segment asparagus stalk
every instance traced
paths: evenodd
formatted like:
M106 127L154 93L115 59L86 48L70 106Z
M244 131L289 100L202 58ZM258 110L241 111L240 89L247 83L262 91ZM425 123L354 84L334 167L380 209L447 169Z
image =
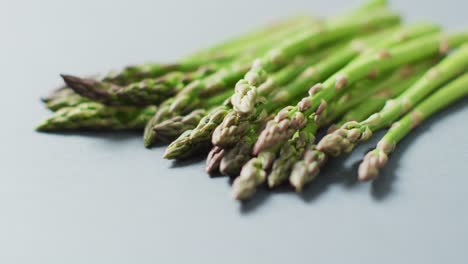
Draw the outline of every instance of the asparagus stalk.
M208 110L221 104L226 100L232 95L232 91L227 91L225 92L213 97L209 98L203 102L203 104L201 108L196 109L188 114L187 115L175 116L167 120L161 122L153 126L153 134L162 139L168 140L176 138L181 135L184 131L195 128L202 118L206 115Z
M197 125L200 121L206 114L206 109L197 109L188 114L184 116L177 116L170 119L157 124L153 128L155 134L158 138L168 142L172 139L176 138L181 135L185 131L191 129Z
M443 87L417 105L414 109L399 120L393 124L391 128L379 142L376 148L368 153L359 167L359 180L364 181L373 180L377 178L379 173L379 170L384 167L388 160L388 156L393 152L397 144L414 129L432 115L443 109L458 100L468 95L468 73L466 73Z
M43 103L45 104L47 108L53 111L56 111L62 108L67 107L72 107L77 105L81 103L88 102L89 99L79 95L69 88L65 86L54 91L46 97L42 98Z
M370 110L379 110L387 100L402 92L422 76L429 68L433 66L435 61L431 59L431 60L420 63L416 65L406 65L395 71L388 76L383 76L376 79L363 80L359 82L342 95L336 100L329 104L324 113L319 121L320 125L323 126L332 122L337 118L345 114L346 118L342 118L349 121L354 119L349 119L354 113L363 115L367 113L371 114L374 112L367 112ZM365 100L367 102L373 102L369 105L361 103ZM380 105L379 103L383 102L380 108L376 108L374 107ZM366 100L369 97L376 100ZM368 110L366 111L360 110L363 108Z
M157 138L157 135L155 131L154 132L154 127L159 123L162 118L160 117L166 115L173 100L173 98L170 98L162 103L158 106L158 110L155 113L146 124L145 129L144 127L143 142L145 147L149 147L154 144Z
M425 62L414 66L404 66L383 80L380 78L369 81L362 81L353 86L356 86L350 89L349 97L366 98L363 102L343 116L340 122L353 120L358 122L365 119L383 107L386 101L400 94L405 90L412 86L425 72L431 64ZM289 177L290 184L294 187L297 192L301 192L304 186L314 180L319 173L321 168L327 160L327 155L323 152L317 149L316 143L311 141L304 154L303 158L295 163ZM361 87L367 87L374 93L368 97L358 93L360 91L366 94L366 90ZM337 108L348 109L346 103L338 104ZM339 109L333 113L341 112ZM321 122L322 126L327 122ZM348 101L356 101L352 99ZM363 84L366 86L361 86Z
M221 161L224 156L225 150L216 146L212 148L212 149L208 154L206 163L205 170L207 173L211 174L217 171L221 162Z
M154 113L156 110L156 106L149 106L144 108L126 107L113 107L94 102L85 102L74 106L61 108L50 117L46 119L38 125L36 129L39 131L55 131L78 130L136 130L143 129L146 123Z
M249 198L255 194L257 187L264 183L267 178L267 172L272 165L276 157L276 154L280 147L280 145L275 145L277 146L273 146L268 150L262 151L258 156L251 159L242 167L240 174L234 181L232 187L232 197L237 200L245 200Z
M350 122L346 123L339 129L323 138L318 145L318 149L332 156L338 156L345 152L349 152L359 143L365 141L371 137L373 132L389 125L399 117L409 111L414 105L418 103L433 91L449 80L455 77L468 69L468 45L463 45L462 47L435 66L410 88L407 90L396 99L388 101L384 107L380 112L374 114L367 119L361 122Z
M401 65L413 63L439 54L448 52L449 47L456 47L468 40L468 33L456 33L448 36L444 36L440 34L435 34L420 38L374 53L365 56L365 58L358 58L355 62L350 64L326 80L323 84L319 83L312 88L309 96L304 98L294 107L287 108L266 125L254 147L254 154L259 152L278 142L283 142L290 137L299 129L305 126L306 122L315 122L314 118L319 115L313 113L317 111L323 112L329 102L338 96L340 90L346 89L352 84L367 77L370 74L375 75L392 70L401 66Z
M377 91L367 99L351 109L342 116L340 120L335 123L330 131L331 132L335 130L340 127L347 122L352 121L360 121L364 120L371 115L384 107L385 103L390 99L398 96L422 77L425 71L416 72L410 76L406 79L401 80L401 82L393 84L392 86L388 86L385 89ZM385 81L389 82L390 80Z
M226 115L230 108L226 103L222 105L211 109L207 115L203 117L195 128L191 130L187 130L168 146L164 154L164 158L169 159L181 159L189 156L196 152L199 148L204 147L209 145L209 140L211 136L212 131L221 123L223 119Z
M215 71L217 67L214 65L206 65L192 72L171 72L159 78L148 78L138 82L132 83L126 86L121 86L108 82L103 82L91 79L84 79L69 75L61 75L67 85L73 88L77 93L95 101L108 105L134 105L139 106L152 105L156 105L175 94L190 82L207 76Z

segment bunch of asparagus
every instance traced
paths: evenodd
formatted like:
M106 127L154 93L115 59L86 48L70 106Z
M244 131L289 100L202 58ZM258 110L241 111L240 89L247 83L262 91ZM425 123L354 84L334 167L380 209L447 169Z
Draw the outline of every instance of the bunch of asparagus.
M206 165L207 173L219 173L234 177L232 192L235 199L243 200L252 196L258 187L266 183L271 188L288 183L298 192L315 179L328 158L351 152L358 143L368 140L378 130L391 127L374 150L367 154L359 168L359 179L363 181L374 180L396 146L408 133L431 115L468 94L468 32L445 33L436 25L430 23L402 24L400 16L389 9L385 0L370 0L354 10L329 19L304 16L290 18L203 50L170 64L150 63L132 66L99 77L83 78L70 75L62 75L66 85L42 100L54 113L36 128L41 131L90 130L143 130L145 147L149 147L159 141L170 142L163 157L169 159L183 159L209 150ZM328 134L316 142L316 132L325 128Z

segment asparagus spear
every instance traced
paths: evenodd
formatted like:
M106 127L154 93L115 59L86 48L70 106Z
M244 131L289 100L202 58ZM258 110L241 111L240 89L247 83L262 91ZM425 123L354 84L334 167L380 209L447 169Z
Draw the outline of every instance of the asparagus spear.
M158 110L155 113L146 124L145 129L144 127L143 142L145 147L150 147L156 141L157 135L155 131L154 132L154 127L159 123L161 119L161 114L162 116L166 115L173 100L173 98L170 98L162 103L158 106Z
M108 82L101 82L88 80L88 83L84 80L74 77L73 80L76 84L71 84L75 91L80 90L79 93L89 98L103 103L109 105L135 105L139 106L144 105L159 104L166 99L174 95L178 92L186 85L192 81L205 77L215 72L222 64L212 63L200 67L193 71L184 72L180 71L173 71L157 78L148 78L130 84L125 86L121 86ZM64 81L68 84L69 80L64 76Z
M276 154L280 146L281 145L272 146L269 150L262 151L258 156L251 159L242 167L240 174L234 181L232 187L232 197L237 200L244 200L254 195L258 186L259 186L265 182L267 177L267 171L272 165L276 157Z
M168 146L164 154L164 158L169 159L181 159L191 155L195 152L200 148L209 145L209 138L211 137L211 133L220 123L228 112L230 108L226 103L222 105L211 109L207 115L203 117L195 128L191 130L187 130Z
M78 93L94 101L97 101L107 105L135 105L139 106L152 105L156 105L175 94L191 81L205 77L214 72L217 67L213 65L206 65L192 72L171 72L159 78L150 78L124 86L120 86L112 83L99 81L91 79L83 79L69 75L61 75L67 85L71 87Z
M368 153L359 167L359 180L364 181L373 180L378 177L379 169L383 168L388 161L388 157L394 150L398 142L399 142L415 128L432 115L450 105L456 101L468 95L468 73L465 74L441 88L429 97L420 103L410 112L393 124L391 128L379 142L376 149L373 150Z
M329 104L324 113L319 121L319 125L323 126L329 124L339 117L344 115L343 119L350 121L356 119L348 119L356 112L359 114L374 113L368 111L373 109L377 110L381 109L386 100L395 96L402 92L422 76L428 69L434 65L435 61L433 59L414 65L406 65L395 71L387 76L382 76L378 78L365 80L359 82L342 95L336 100ZM369 105L361 103L370 96L373 100L366 100L366 102L373 102ZM374 108L382 103L380 108ZM360 110L363 108L367 109L367 111Z
M341 119L334 124L329 131L331 132L335 130L340 127L347 122L352 121L360 121L364 120L368 117L382 108L388 100L395 97L399 95L423 76L426 71L421 71L419 70L410 75L408 78L401 80L397 83L391 84L391 86L385 87L381 85L385 89L377 91L367 99L351 109L342 116ZM387 83L391 82L393 81L389 79L381 84L385 85Z
M42 98L42 100L48 109L53 110L51 111L56 111L64 107L72 107L84 102L88 102L88 99L77 94L71 89L65 86L54 91L46 97Z
M232 95L232 91L227 91L225 92L213 97L209 98L203 102L202 107L195 110L186 115L176 116L157 124L153 128L154 132L151 134L155 134L156 136L166 140L176 138L181 135L184 131L195 128L202 118L206 115L208 110L221 104L226 100Z
M426 71L430 64L426 62L413 66L404 66L389 76L383 79L379 78L375 80L367 81L360 81L374 93L368 97L358 93L360 91L366 93L359 82L351 90L348 97L367 98L356 107L343 116L340 122L346 121L361 121L365 119L375 112L382 108L386 101L400 94L405 90L413 85ZM298 192L302 191L304 185L314 180L319 173L321 168L327 160L327 155L318 149L315 143L311 141L304 154L303 158L295 163L289 177L289 182ZM342 104L338 104L337 108L348 109L346 102ZM338 113L342 111L337 109L334 113ZM322 125L327 124L324 121ZM348 101L356 101L352 99ZM346 97L346 94L342 96Z
M395 69L402 65L411 63L425 59L434 56L440 52L444 53L448 52L449 47L456 47L468 40L468 33L457 33L452 34L447 37L439 34L434 34L426 37L422 37L385 50L367 55L363 58L358 58L355 62L350 64L329 78L323 84L319 83L312 88L309 96L304 98L294 107L287 108L270 121L262 132L254 148L254 154L259 152L278 142L283 142L301 128L308 122L315 122L314 118L318 115L313 113L321 109L320 113L327 107L327 103L337 97L339 91L347 88L352 84L364 78L370 74L374 75Z
M205 171L210 174L211 174L217 171L225 152L225 150L216 146L212 148L207 157L206 165L205 167Z
M200 121L206 114L206 109L197 109L188 114L184 116L177 116L170 119L157 124L153 128L156 136L161 139L167 141L176 138L181 135L185 131L191 129L197 125Z
M444 83L460 74L468 69L468 45L463 45L462 47L435 66L410 88L407 90L396 99L388 101L383 109L379 112L374 114L367 119L361 122L350 122L346 123L339 129L323 138L318 145L318 149L332 156L338 156L345 152L349 152L360 142L365 141L371 137L373 132L389 125L400 116L408 111L425 97Z
M114 107L106 106L102 104L94 102L85 102L72 107L65 107L60 109L51 116L42 122L37 127L37 131L54 131L77 130L138 130L143 128L146 123L156 110L156 106L149 106L144 108L126 107Z

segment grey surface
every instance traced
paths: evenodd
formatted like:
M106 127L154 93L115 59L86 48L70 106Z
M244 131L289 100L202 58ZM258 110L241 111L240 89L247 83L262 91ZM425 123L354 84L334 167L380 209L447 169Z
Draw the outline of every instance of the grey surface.
M100 263L417 263L468 263L468 199L467 195L468 175L467 99L447 110L421 127L399 146L381 180L373 184L355 184L353 165L374 142L358 149L354 155L339 162L332 162L318 182L308 188L302 197L287 191L271 193L263 191L252 201L242 206L230 199L228 178L209 179L204 173L202 162L171 169L174 164L161 158L164 149L144 150L139 135L126 133L110 134L58 135L40 134L33 131L34 125L49 113L39 103L38 98L60 83L57 74L62 72L84 74L103 72L115 66L148 60L169 60L198 47L202 47L277 17L308 10L324 14L353 6L357 1L211 1L52 1L0 1L0 59L1 85L0 212L0 263ZM456 0L435 2L399 0L392 3L411 20L425 17L453 28L467 27L466 2Z

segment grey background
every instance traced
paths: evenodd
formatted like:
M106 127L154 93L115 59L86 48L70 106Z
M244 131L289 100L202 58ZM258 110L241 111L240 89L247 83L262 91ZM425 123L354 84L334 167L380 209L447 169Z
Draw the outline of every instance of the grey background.
M127 64L153 60L168 60L262 24L273 19L304 11L327 15L355 6L360 1L245 1L94 1L90 0L70 1L49 0L9 1L2 0L0 6L1 127L0 132L0 263L291 263L466 263L468 259L467 135L468 100L464 100L427 122L399 146L381 180L373 184L356 184L354 165L375 141L360 148L350 157L330 163L319 181L308 188L302 196L283 190L272 192L261 191L255 199L243 205L231 200L228 178L209 179L203 172L203 161L177 165L161 158L164 148L145 150L137 133L98 133L54 135L33 132L34 125L49 113L41 105L38 98L60 83L57 73L91 74ZM466 1L409 1L399 0L391 3L410 20L426 18L453 29L467 27Z

